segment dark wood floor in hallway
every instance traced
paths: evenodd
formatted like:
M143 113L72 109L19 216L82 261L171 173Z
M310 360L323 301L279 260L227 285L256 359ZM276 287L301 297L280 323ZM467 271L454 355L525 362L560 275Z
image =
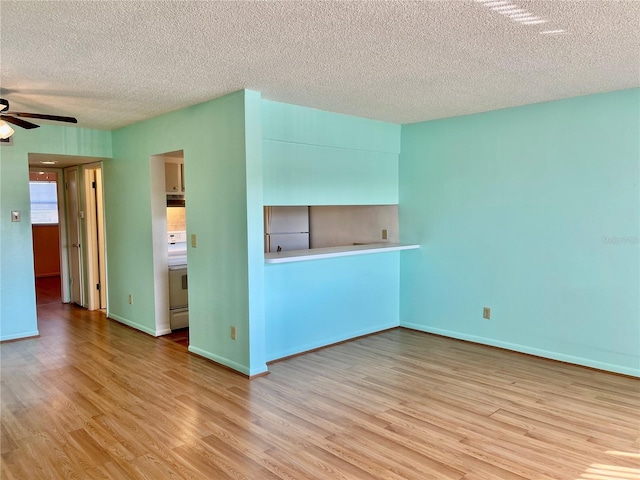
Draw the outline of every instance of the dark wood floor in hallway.
M36 292L36 301L37 305L45 305L57 303L58 304L62 302L61 295L61 278L59 275L57 276L35 278Z
M439 479L571 479L640 479L640 380L407 330L395 329L270 365L271 374L252 381L187 352L184 346L166 339L150 337L105 318L104 314L60 303L38 307L41 337L1 344L1 476L2 480L71 479Z

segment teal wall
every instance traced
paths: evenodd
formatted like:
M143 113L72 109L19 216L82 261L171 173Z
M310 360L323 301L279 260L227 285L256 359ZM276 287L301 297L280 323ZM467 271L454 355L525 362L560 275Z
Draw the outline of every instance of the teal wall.
M398 200L398 165L400 142L400 126L392 124L270 101L262 101L264 205L335 205L396 204ZM267 265L264 272L265 284L265 348L267 361L399 325L399 252L290 263Z
M37 129L27 131L17 128L13 138L13 146L0 146L0 331L0 340L14 339L38 334L35 303L35 291L29 194L28 153L35 153L100 157L111 157L111 133L103 131L57 126L44 125ZM11 222L10 215L11 210L20 210L22 214L22 222Z
M403 126L399 184L401 239L423 245L420 250L403 252L401 264L401 324L408 327L627 374L640 375L639 236L640 90L634 89ZM482 307L492 307L492 320L482 320Z
M266 370L263 358L250 357L250 314L255 315L256 326L260 324L262 312L257 307L250 309L249 288L256 292L258 307L262 281L262 259L256 268L255 257L262 254L262 241L253 239L256 229L262 230L262 208L260 191L248 192L247 188L260 183L260 153L254 147L260 137L255 125L249 135L257 135L256 140L248 139L245 130L245 109L250 113L249 121L255 119L259 96L256 92L240 91L215 100L154 118L113 132L113 160L105 164L105 197L106 209L109 287L109 316L155 335L151 212L149 156L177 150L184 150L187 209L187 234L197 234L197 248L188 247L190 335L189 350L247 374L255 374ZM237 327L237 341L230 338L231 326ZM127 303L130 292L134 297L133 305Z
M388 123L271 101L262 101L262 112L264 199L265 205L335 205L398 204L398 158L400 143L400 125Z
M37 334L28 186L28 153L39 153L114 158L104 162L109 308L110 316L155 335L149 156L170 151L185 150L188 233L198 234L198 248L189 248L191 351L253 376L266 370L265 361L401 324L408 327L627 374L640 375L640 188L640 90L635 89L403 126L262 100L258 92L242 91L112 132L54 126L14 134L14 145L0 147L0 341ZM394 204L400 203L401 241L423 245L417 250L264 266L262 248L262 205ZM10 223L9 211L22 210L23 222ZM484 305L492 308L492 320L481 319ZM237 326L238 340L230 340L230 326Z
M263 164L261 143L262 139L262 123L261 112L262 100L258 92L247 91L245 95L245 150L246 166L247 228L248 248L247 252L248 270L249 318L249 352L251 368L248 375L254 375L266 371L265 342L264 266L263 217Z
M265 269L266 358L270 361L355 337L398 326L399 322L399 251L279 264L268 264Z

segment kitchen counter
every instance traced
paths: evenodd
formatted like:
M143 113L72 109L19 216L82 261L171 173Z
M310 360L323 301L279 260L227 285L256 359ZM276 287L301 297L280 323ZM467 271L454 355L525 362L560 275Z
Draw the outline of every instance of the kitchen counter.
M317 248L310 249L265 253L265 264L272 264L296 262L323 259L364 254L381 253L405 250L417 249L421 246L414 244L390 243L373 243L371 244L362 244L345 246Z

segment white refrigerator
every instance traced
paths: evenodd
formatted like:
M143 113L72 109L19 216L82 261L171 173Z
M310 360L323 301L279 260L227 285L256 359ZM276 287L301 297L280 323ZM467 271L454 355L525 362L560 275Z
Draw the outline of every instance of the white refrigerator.
M269 206L264 208L265 252L271 252L295 250L309 249L309 206Z

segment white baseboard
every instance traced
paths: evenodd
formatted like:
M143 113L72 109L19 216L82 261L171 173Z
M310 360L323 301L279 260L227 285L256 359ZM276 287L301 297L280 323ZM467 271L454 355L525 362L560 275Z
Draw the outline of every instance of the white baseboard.
M39 332L40 331L36 330L35 331L19 333L19 334L8 335L4 336L0 336L0 342L2 342L12 340L26 339L39 336Z
M197 347L191 345L187 348L190 352L208 359L237 371L251 377L268 371L266 364L260 367L250 369L246 366L224 357L212 353Z
M131 327L153 336L157 336L156 331L136 322L131 321L123 317L110 313L108 313L106 317L117 321Z
M335 344L355 339L359 337L398 327L399 326L396 322L387 324L374 327L360 330L346 334L325 339L321 341L306 344L293 348L270 354L267 354L267 362L271 362L280 359L300 354L321 348L328 347Z
M636 377L640 377L640 369L635 369L623 366L601 362L586 358L573 356L560 353L508 342L451 331L407 322L402 322L400 326L406 328L472 342L480 344L492 346L545 358L597 369Z

